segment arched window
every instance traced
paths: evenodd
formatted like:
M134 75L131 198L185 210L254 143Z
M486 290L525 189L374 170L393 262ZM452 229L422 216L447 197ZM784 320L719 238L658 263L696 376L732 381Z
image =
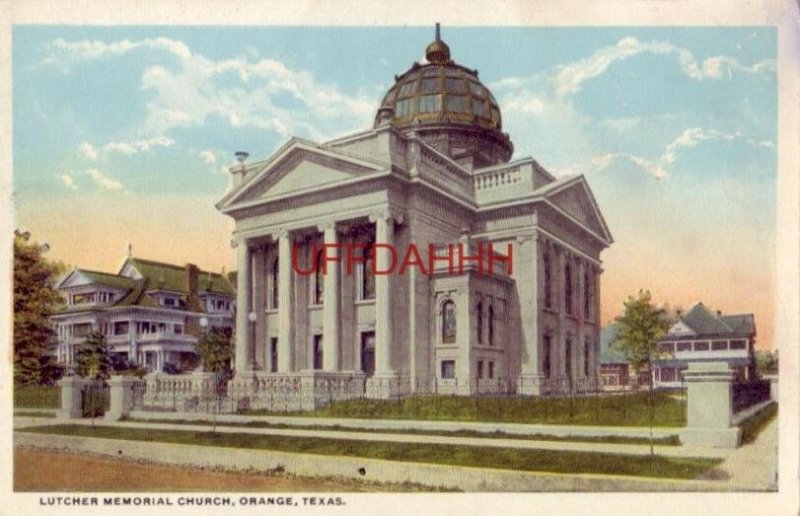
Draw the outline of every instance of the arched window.
M590 372L590 343L589 339L584 341L583 358L583 373L584 377L588 377Z
M567 314L573 314L573 283L572 270L571 265L567 263L564 268L564 293L565 309Z
M543 258L544 280L544 305L548 308L552 308L552 282L551 259L549 253L545 253Z
M482 302L478 302L476 309L476 329L477 343L482 345L483 341L483 309Z
M549 333L544 336L543 347L543 353L542 372L547 380L551 375L551 357L552 337Z
M323 249L320 249L316 255L314 281L314 287L313 298L314 304L322 304L324 297L324 285L323 262Z
M447 300L442 306L441 311L442 329L441 327L442 342L447 343L454 343L456 339L456 316L455 303L451 300Z
M490 305L488 309L488 342L489 346L494 346L494 327L495 329L494 320L494 311L493 306Z
M373 242L369 241L363 249L363 255L364 261L361 267L361 299L375 299L375 279L373 271L373 265L374 255Z
M269 298L270 302L270 308L274 309L278 309L278 301L279 265L279 260L276 258L273 262L272 268L270 272Z
M591 274L588 268L584 272L584 316L588 319L592 318L591 310L592 306L592 297L593 291L592 279Z

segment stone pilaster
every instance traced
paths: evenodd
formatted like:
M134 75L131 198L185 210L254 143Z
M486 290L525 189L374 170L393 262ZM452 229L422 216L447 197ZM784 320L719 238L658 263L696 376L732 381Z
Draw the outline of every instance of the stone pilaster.
M279 262L278 301L278 372L292 372L294 365L294 323L293 319L294 291L294 275L292 267L292 250L293 242L290 232L283 230L278 235L278 258Z
M248 317L251 308L250 304L251 282L252 275L250 271L251 263L251 253L246 240L235 241L237 252L237 299L236 322L235 355L235 369L238 374L243 374L247 369L250 352L249 347L250 331Z
M324 233L324 242L325 248L322 254L330 258L324 271L323 328L323 370L328 371L338 371L340 367L340 320L341 316L339 307L340 291L339 275L340 265L337 260L341 253L336 247L339 243L335 222L320 228Z

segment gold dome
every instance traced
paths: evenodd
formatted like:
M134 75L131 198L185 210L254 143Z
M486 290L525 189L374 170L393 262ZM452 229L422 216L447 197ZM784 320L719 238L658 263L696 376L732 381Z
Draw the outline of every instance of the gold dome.
M499 106L491 92L479 80L477 70L472 70L456 63L450 57L450 48L440 39L437 25L436 39L426 48L426 58L428 62L424 64L414 63L411 68L401 75L395 77L395 83L386 94L376 115L374 126L378 127L389 123L399 129L412 129L417 131L435 127L438 131L457 132L471 131L480 133L485 138L494 141L508 150L500 153L509 157L514 148L507 136L502 133L502 122Z

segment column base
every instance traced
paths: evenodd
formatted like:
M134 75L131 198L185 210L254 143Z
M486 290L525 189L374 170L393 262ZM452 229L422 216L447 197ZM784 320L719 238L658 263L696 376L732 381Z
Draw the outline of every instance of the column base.
M520 373L517 379L517 387L516 385L517 394L524 395L540 396L549 393L549 391L545 375L540 373Z
M406 394L400 374L394 373L382 373L366 379L365 390L365 397L371 399L387 399L400 397Z

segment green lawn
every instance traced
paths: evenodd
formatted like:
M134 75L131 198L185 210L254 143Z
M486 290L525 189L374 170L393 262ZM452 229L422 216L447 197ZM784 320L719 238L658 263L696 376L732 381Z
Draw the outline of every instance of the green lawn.
M45 427L32 427L21 431L40 433L155 442L163 442L209 446L261 449L308 454L361 457L397 461L441 464L487 468L576 474L585 473L681 479L694 479L719 464L722 459L653 457L605 453L512 449L504 448L381 442L250 434L226 434L172 430L137 429L117 427L70 425L57 425Z
M370 400L364 399L336 402L322 409L312 412L294 412L290 413L255 410L242 412L253 415L281 415L345 418L433 420L544 424L558 424L644 427L651 425L664 427L680 427L685 425L683 402L668 394L656 393L651 397L647 392L624 395L591 396L566 398L511 397L420 396L393 400Z
M480 438L532 440L566 442L573 442L650 445L650 439L641 437L609 436L558 436L547 434L512 434L500 431L490 432L484 432L469 430L422 430L410 428L393 430L355 427L346 427L339 425L326 426L322 425L293 425L260 421L237 423L233 422L217 423L218 426L249 428L289 429L352 432L392 434L427 435ZM125 418L126 421L145 423L157 423L214 426L214 421L204 420L144 419ZM676 446L681 445L678 436L673 436L653 439L653 444L658 445Z
M15 386L13 390L14 396L14 408L60 409L60 387L56 386Z

